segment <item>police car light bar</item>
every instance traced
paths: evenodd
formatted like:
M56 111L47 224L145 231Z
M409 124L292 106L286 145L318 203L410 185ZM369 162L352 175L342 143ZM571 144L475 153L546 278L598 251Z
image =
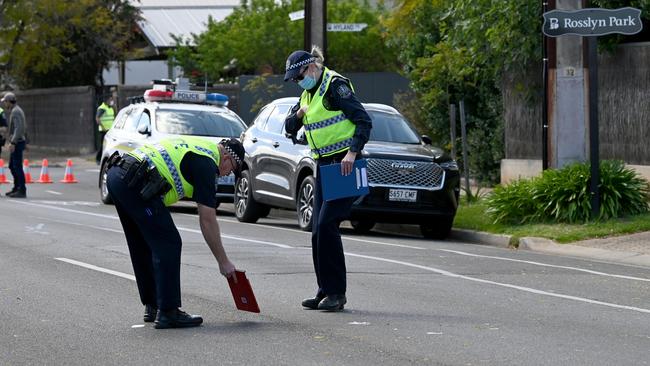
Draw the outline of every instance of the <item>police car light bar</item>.
M189 103L205 103L220 106L228 106L228 96L218 93L209 93L207 94L202 92L188 91L164 91L152 89L145 91L144 96L145 101L151 102L155 101L159 102L163 101Z
M170 91L157 90L153 89L150 89L145 91L144 96L145 101L149 102L160 101L170 101L172 97L174 92Z

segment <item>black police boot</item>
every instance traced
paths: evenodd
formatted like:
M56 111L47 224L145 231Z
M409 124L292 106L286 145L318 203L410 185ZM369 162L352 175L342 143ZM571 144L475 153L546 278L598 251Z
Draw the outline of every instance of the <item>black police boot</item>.
M155 320L157 312L157 307L153 305L145 305L145 309L143 318L144 322L152 322Z
M15 187L13 188L8 192L5 193L6 196L10 196L16 192L18 190Z
M344 306L347 301L345 294L339 294L337 295L329 295L324 298L318 305L318 310L333 311L338 311L343 310Z
M313 298L309 298L302 300L302 306L309 309L313 309L313 310L317 309L319 304L325 297L325 295L320 293L316 293L318 294Z
M178 328L193 327L201 325L203 321L202 317L197 315L191 315L184 312L179 309L167 310L169 311L158 310L156 318L154 324L156 329Z
M26 198L26 190L17 190L13 192L11 192L6 194L6 196L13 198Z

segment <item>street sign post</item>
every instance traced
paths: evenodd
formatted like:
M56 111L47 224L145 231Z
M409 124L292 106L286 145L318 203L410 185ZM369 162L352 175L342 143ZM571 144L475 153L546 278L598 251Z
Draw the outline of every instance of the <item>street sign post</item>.
M590 186L592 218L598 217L600 210L600 194L598 185L600 180L599 163L599 156L598 85L597 37L614 33L630 35L640 32L643 28L640 16L641 10L629 7L617 9L610 9L590 8L572 11L552 10L543 14L544 22L542 29L545 35L551 37L557 37L565 35L576 35L588 37L589 59L589 113L590 155L591 175Z
M305 15L305 11L304 9L302 10L296 11L288 14L291 21L295 21L299 20L304 19Z
M642 30L642 24L640 16L641 10L629 7L617 9L609 9L591 8L572 11L553 10L543 14L544 20L543 31L547 36L554 37L565 35L599 36L616 33L630 35L638 33Z
M327 23L327 32L358 32L364 30L368 25L365 23Z

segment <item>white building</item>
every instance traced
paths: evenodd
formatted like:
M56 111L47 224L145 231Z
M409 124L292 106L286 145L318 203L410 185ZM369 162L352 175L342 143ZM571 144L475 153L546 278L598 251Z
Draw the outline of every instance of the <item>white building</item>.
M136 1L130 0L132 5L141 9L142 21L139 22L139 31L142 36L142 44L136 44L133 52L137 59L126 61L121 65L117 62L112 63L110 69L104 71L103 76L105 85L123 84L128 85L148 84L151 80L163 77L167 77L173 79L181 73L181 69L170 67L167 62L165 51L174 47L176 43L172 35L185 40L192 40L192 34L200 34L206 30L209 17L216 21L221 21L231 13L240 4L240 0L144 0Z

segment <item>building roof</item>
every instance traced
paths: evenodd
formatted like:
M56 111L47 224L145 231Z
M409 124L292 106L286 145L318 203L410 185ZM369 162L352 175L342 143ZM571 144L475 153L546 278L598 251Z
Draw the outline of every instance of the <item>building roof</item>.
M191 40L191 34L200 34L206 30L209 16L215 21L220 21L230 14L239 4L239 0L214 0L210 1L200 0L185 0L181 2L177 0L147 0L135 1L131 0L131 4L141 10L142 21L138 23L144 35L152 46L156 49L174 47L176 43L170 34Z

